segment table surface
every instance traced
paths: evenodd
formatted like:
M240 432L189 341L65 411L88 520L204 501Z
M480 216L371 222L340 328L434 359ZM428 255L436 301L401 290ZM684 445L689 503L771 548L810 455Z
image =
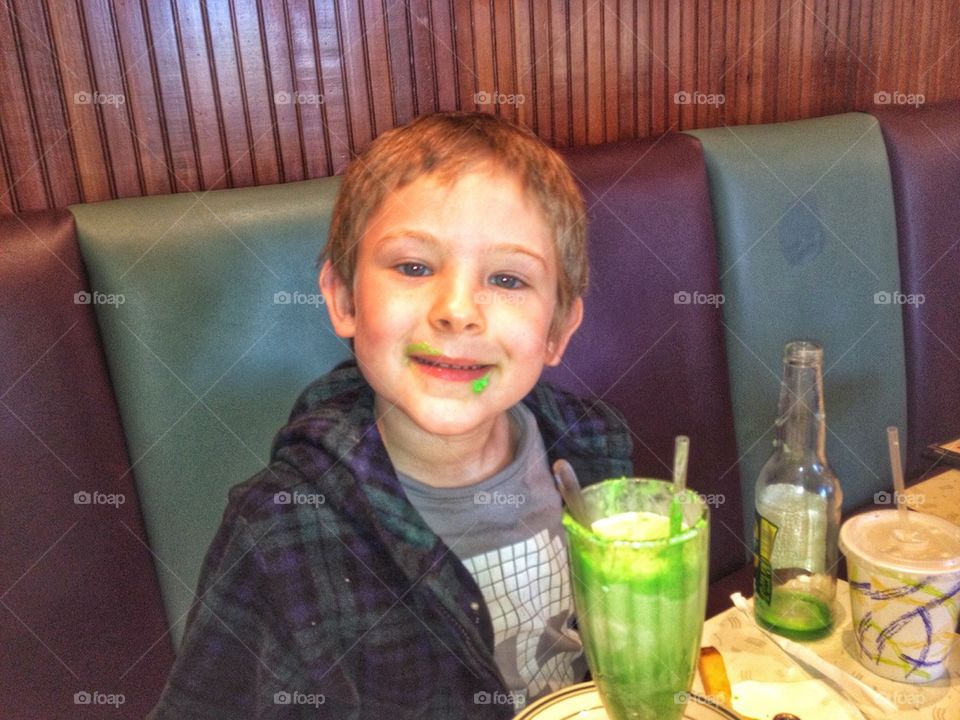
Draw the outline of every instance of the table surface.
M909 487L905 491L906 504L910 509L935 515L954 523L960 525L960 470L952 469Z
M837 628L826 638L804 644L820 656L867 684L898 705L897 720L956 720L960 715L960 641L954 644L948 663L948 674L938 681L922 684L898 683L875 675L860 664L856 656L855 638L851 625L848 584L839 580L837 595L839 612ZM783 651L738 610L732 607L706 621L702 637L702 645L716 647L723 655L731 685L746 680L765 682L790 682L822 677L815 672L806 670ZM869 720L879 720L884 717L882 712L863 706L861 710ZM704 692L698 676L692 689L696 692ZM789 712L791 708L783 707L778 712Z
M896 720L954 720L960 717L960 641L955 642L948 663L948 675L935 682L923 684L897 683L873 674L859 663L851 623L848 584L841 581L838 586L839 623L831 635L818 641L806 643L817 654L875 689L899 706ZM774 682L788 682L821 677L814 672L809 672L793 660L753 625L751 621L735 608L731 608L707 620L702 637L702 645L716 647L724 657L731 685L746 680ZM960 470L950 470L906 489L906 503L912 509L933 514L960 525ZM880 720L884 713L862 705L861 710L866 718ZM699 677L695 680L694 691L703 692ZM786 713L791 709L784 707L779 710Z

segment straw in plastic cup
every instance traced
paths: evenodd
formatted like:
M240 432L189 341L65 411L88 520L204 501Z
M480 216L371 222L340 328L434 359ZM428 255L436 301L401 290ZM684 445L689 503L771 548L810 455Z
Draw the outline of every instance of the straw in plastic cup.
M896 510L878 510L856 516L846 521L841 528L839 545L847 560L852 616L860 662L877 675L900 682L921 683L936 680L944 674L960 610L960 527L931 515L911 512L909 541L897 536L901 521Z
M891 465L894 488L894 496L898 513L901 534L909 533L909 520L905 497L905 484L903 474L898 431L897 426L891 426L886 429L888 441L889 454Z

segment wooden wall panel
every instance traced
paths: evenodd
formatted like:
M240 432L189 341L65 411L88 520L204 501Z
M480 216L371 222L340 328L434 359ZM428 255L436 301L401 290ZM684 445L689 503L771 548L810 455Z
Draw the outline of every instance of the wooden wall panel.
M929 101L960 97L960 5L948 0L647 0L219 0L3 0L0 9L0 213L121 197L284 182L338 173L379 134L419 114L442 109L478 109L518 120L554 146L600 143L690 128L780 121L875 107L875 100L920 95Z

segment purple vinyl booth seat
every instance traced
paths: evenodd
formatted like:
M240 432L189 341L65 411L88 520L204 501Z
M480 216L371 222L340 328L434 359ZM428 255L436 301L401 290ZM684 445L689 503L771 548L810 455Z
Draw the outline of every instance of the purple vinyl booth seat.
M960 113L960 102L954 101L931 106L905 107L876 112L886 144L892 178L897 221L902 292L924 302L905 303L903 313L909 435L907 454L907 476L916 477L940 467L922 455L927 444L960 437L960 320L957 309L960 292Z
M161 690L174 657L150 551L147 545L119 418L104 363L92 306L75 301L74 294L89 291L76 241L73 216L65 210L0 217L0 336L4 343L0 357L0 548L0 678L0 718L50 718L85 717L81 694L94 692L125 697L115 716L144 717ZM115 708L100 704L96 713Z
M624 414L633 435L635 472L644 477L670 478L675 435L686 434L691 438L689 486L707 496L711 506L710 580L715 581L743 567L746 547L741 520L741 496L720 305L699 300L720 297L709 191L700 142L686 135L670 134L659 138L567 151L564 155L582 189L589 216L590 287L586 296L584 322L573 338L560 367L547 372L545 377L578 394L609 401Z

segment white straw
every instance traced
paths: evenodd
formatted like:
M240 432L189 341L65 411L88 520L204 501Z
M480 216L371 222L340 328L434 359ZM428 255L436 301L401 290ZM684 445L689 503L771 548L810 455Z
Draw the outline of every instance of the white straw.
M889 426L887 432L889 454L893 477L895 499L897 507L899 522L905 529L909 522L909 517L905 501L905 486L902 467L898 430L897 426Z
M674 492L678 494L682 493L685 489L687 477L687 473L689 446L689 437L681 435L676 437L673 472Z

